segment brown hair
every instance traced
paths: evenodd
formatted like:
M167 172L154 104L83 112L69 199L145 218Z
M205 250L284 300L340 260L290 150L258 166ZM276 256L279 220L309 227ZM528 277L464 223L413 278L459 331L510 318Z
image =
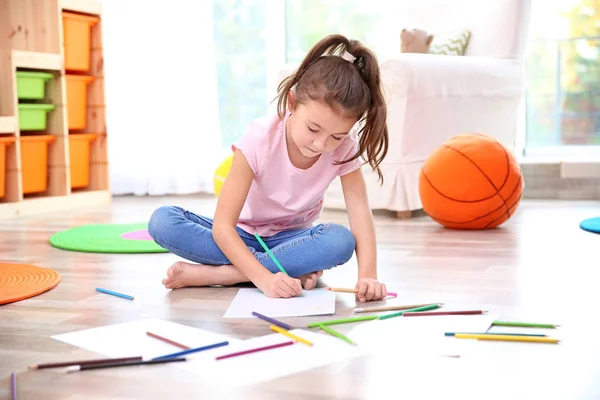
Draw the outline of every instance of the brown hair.
M380 84L380 73L377 58L373 52L356 40L349 40L344 36L336 34L325 37L310 50L296 71L281 82L278 87L278 102L277 106L279 117L283 118L287 110L289 92L295 87L295 96L299 104L310 99L324 102L342 114L354 116L360 121L358 134L359 138L359 148L357 153L342 163L351 161L366 153L366 160L383 183L383 176L379 166L387 154L389 141L386 120L386 107ZM353 64L340 56L346 51L356 58Z

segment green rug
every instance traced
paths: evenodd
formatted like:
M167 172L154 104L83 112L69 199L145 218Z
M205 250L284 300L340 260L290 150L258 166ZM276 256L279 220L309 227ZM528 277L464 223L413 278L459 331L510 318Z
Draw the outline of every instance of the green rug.
M155 243L147 233L147 223L135 223L133 224L97 224L85 225L54 234L50 239L50 244L54 247L67 250L97 253L150 253L169 252Z

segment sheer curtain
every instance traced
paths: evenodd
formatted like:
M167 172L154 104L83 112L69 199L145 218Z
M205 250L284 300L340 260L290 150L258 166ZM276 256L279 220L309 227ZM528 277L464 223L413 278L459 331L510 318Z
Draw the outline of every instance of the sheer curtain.
M212 192L212 176L225 151L221 146L214 39L211 1L168 0L103 0L103 28L106 111L112 193L117 194L154 195Z

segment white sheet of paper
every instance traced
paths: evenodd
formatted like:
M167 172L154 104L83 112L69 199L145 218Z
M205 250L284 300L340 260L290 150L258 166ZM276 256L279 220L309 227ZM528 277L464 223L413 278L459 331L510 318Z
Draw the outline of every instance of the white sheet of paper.
M223 335L192 327L158 319L145 319L94 328L52 336L52 338L108 357L126 357L141 356L146 359L183 351L182 349L147 335L146 332L151 332L192 348L200 347L228 340L231 344L240 340ZM215 348L205 352L213 352Z
M371 353L383 353L387 354L398 352L404 355L424 355L461 356L469 353L474 341L466 339L457 339L453 337L446 337L444 332L485 332L498 316L485 314L483 315L448 316L398 317L382 320L370 321L355 327L347 336L353 340L362 348Z
M217 356L288 341L288 337L277 333L245 340L229 346L217 349L211 354L200 354L192 360L182 363L178 363L177 367L198 374L200 380L213 383L218 382L228 385L244 386L270 380L335 363L345 361L365 354L360 347L351 345L339 339L327 334L298 329L288 331L314 343L312 347L299 342L292 345L215 361Z
M257 318L252 315L253 310L266 316L275 318L280 317L292 317L335 314L335 307L336 293L323 289L303 290L303 296L285 299L286 298L272 298L268 297L258 289L240 289L222 318Z

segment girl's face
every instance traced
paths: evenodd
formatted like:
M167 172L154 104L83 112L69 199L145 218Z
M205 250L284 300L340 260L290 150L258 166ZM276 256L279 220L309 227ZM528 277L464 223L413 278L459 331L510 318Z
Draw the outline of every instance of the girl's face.
M292 114L288 119L288 123L286 128L294 143L302 154L308 158L314 158L320 156L321 154L333 152L343 141L347 136L350 130L357 121L355 118L348 117L344 117L337 113L327 104L317 101L309 100L307 103L297 104L293 93L290 93L288 99L289 109Z

